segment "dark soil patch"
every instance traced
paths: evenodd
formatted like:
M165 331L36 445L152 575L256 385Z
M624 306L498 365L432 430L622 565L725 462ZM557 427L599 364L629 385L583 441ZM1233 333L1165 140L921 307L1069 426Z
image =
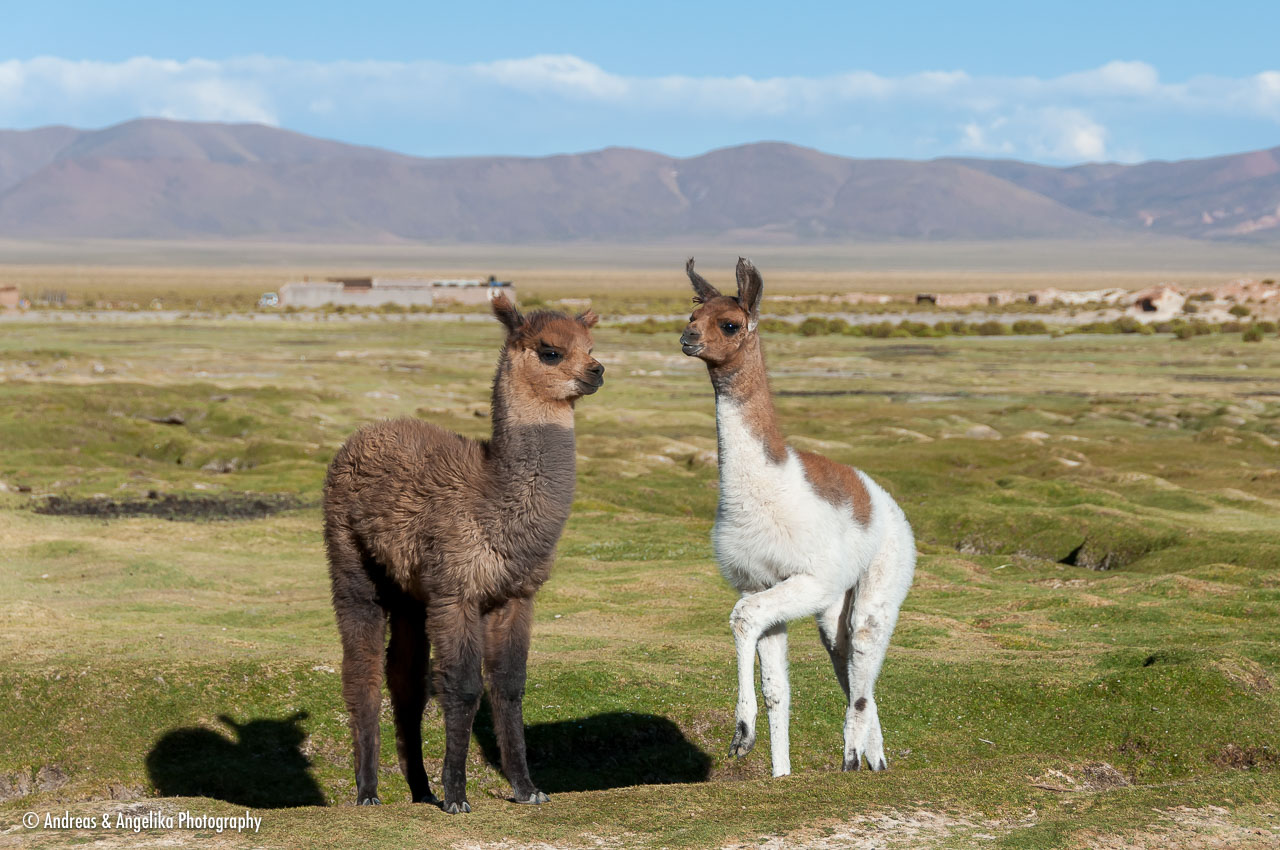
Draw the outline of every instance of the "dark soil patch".
M1088 540L1076 547L1057 563L1070 566L1075 566L1097 571L1106 571L1121 565L1121 558L1116 552L1108 551L1087 550Z
M1280 751L1267 745L1259 746L1240 746L1234 743L1229 743L1221 750L1210 757L1211 762L1220 767L1239 769L1272 768L1280 763Z
M304 503L295 496L287 494L262 494L244 493L214 496L198 496L162 494L153 492L146 500L119 500L98 498L80 499L58 496L49 497L46 502L35 508L36 513L59 516L84 516L108 519L127 517L150 516L176 521L261 519L283 511L304 507Z
M935 345L921 344L892 344L865 348L863 352L873 359L891 359L905 357L946 357L953 356L956 352Z

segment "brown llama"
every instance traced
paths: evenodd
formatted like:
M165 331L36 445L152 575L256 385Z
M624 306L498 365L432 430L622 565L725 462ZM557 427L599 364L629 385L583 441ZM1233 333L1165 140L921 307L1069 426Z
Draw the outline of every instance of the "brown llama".
M446 739L442 776L444 812L470 812L465 790L465 766L473 721L487 680L503 770L519 803L543 803L549 798L532 783L527 766L522 709L534 594L548 577L557 543L570 511L575 485L574 402L602 386L604 367L591 356L593 311L575 317L540 310L525 317L500 293L492 308L507 330L493 386L491 440L475 441L412 418L367 425L346 441L331 464L325 484L325 534L335 610L343 647L342 684L353 736L358 805L377 805L382 664L385 637L386 676L393 709L399 763L414 802L439 803L429 786L422 757L421 723L429 693L436 692L443 710Z

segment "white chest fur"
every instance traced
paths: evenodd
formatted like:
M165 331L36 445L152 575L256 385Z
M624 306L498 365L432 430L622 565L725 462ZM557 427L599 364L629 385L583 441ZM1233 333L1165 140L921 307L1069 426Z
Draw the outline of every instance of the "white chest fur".
M834 505L820 497L805 475L804 466L791 449L780 464L769 460L762 440L735 401L723 397L716 400L720 458L720 495L713 542L721 572L734 587L743 592L756 592L797 574L808 574L847 588L857 581L878 548L878 522L866 528L857 523L847 505ZM873 502L872 516L885 494L863 475Z

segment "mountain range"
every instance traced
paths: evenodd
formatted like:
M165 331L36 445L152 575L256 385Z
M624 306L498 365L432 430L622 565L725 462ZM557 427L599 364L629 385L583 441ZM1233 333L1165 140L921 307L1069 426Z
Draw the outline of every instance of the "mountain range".
M279 241L543 243L582 240L633 242L691 237L724 237L786 243L875 240L989 240L1031 238L1096 238L1148 233L1191 238L1280 242L1280 148L1198 160L1054 167L1016 161L954 158L928 161L846 158L779 142L747 144L683 159L626 147L547 157L423 158L325 140L271 127L141 119L99 130L53 127L0 133L0 238L226 239L267 238Z

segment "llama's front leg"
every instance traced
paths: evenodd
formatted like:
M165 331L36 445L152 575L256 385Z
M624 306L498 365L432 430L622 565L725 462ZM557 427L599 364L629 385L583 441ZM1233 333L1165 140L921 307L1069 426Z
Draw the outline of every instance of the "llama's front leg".
M754 745L757 710L754 677L754 659L761 637L772 627L800 617L816 614L831 604L830 593L821 582L806 574L791 577L764 591L743 596L735 606L730 617L737 652L739 688L735 732L730 748L731 756L744 757Z
M530 777L527 762L522 706L526 680L526 667L532 623L532 599L523 598L512 600L485 616L484 659L496 735L500 749L503 771L512 786L514 802L538 805L547 802L548 796L536 788Z
M787 644L787 623L780 623L768 629L758 642L757 649L761 667L762 690L769 723L770 734L772 775L776 777L790 775L789 746L789 725L790 691L788 677Z
M745 621L740 615L740 610L749 597L744 596L735 606L729 618L734 635L737 658L738 684L738 695L735 711L735 731L729 749L731 756L741 758L748 754L753 747L756 739L755 728L757 713L754 662L759 636L748 631Z
M466 761L474 720L482 692L481 659L483 635L483 623L478 610L455 599L450 603L432 605L428 612L428 634L435 653L433 676L444 717L446 736L442 781L444 796L442 807L446 813L471 812L466 796Z

